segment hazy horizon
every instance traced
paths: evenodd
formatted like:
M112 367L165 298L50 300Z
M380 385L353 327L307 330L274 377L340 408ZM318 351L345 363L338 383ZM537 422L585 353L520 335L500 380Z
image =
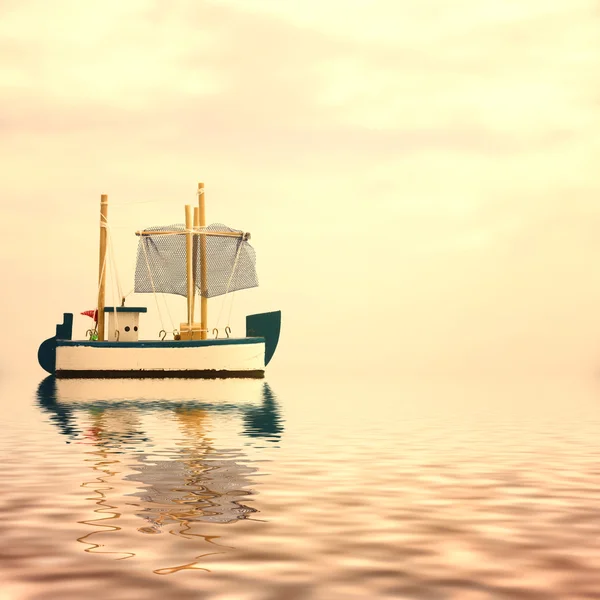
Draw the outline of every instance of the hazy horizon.
M233 324L239 336L245 313L283 310L282 338L273 370L349 368L380 372L594 374L600 365L600 278L596 266L600 252L597 159L600 149L598 89L600 16L595 2L578 0L527 0L516 3L360 1L300 2L223 0L198 2L108 1L99 5L63 0L51 3L23 0L0 5L0 145L3 236L0 269L5 294L0 328L7 343L0 350L0 373L35 368L38 343L51 336L64 311L77 313L94 307L98 266L98 210L100 194L108 194L119 272L125 291L131 290L138 227L182 222L185 203L195 203L197 182L206 182L207 219L251 232L261 286L236 296ZM148 306L147 337L156 337L160 328L151 294L128 300ZM184 299L170 301L175 323L185 320ZM91 321L76 316L76 336L82 338ZM209 316L216 317L222 304L211 300Z

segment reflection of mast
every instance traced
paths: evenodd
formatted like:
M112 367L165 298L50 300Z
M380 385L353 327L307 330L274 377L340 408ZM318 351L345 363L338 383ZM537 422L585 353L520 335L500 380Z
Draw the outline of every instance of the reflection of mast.
M215 450L206 436L208 415L205 409L178 407L173 411L184 437L178 444L180 448L177 459L169 461L143 460L131 467L140 474L126 477L131 481L139 481L145 485L144 492L136 494L144 501L144 517L151 523L151 527L144 527L139 530L146 533L157 533L159 528L170 522L180 523L182 533L190 529L189 522L202 521L229 523L242 519L255 510L240 503L242 498L250 493L245 487L249 484L247 476L256 470L224 457Z
M205 409L193 407L177 406L173 412L187 441L192 443L184 446L189 452L200 453L204 455L206 451L211 450L210 442L206 437L206 432L209 419L209 415Z
M184 461L188 469L186 485L197 488L195 498L203 501L198 504L202 514L202 520L218 521L226 523L245 518L245 515L256 510L239 503L241 499L250 492L242 488L249 483L245 476L256 470L239 464L233 460L225 458L211 447L205 435L204 419L206 416L204 411L198 410L175 409L175 414L186 437L182 454L187 455Z

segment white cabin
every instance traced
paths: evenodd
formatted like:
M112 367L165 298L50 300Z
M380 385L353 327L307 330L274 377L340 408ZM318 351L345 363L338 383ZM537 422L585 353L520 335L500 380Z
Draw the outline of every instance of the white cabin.
M130 307L122 306L120 307L105 307L104 311L108 316L108 331L104 333L106 341L138 341L139 337L139 319L140 313L147 313L147 307Z

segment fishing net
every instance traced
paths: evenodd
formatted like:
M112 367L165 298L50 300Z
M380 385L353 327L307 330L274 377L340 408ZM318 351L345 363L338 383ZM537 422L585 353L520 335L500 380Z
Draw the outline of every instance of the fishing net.
M193 266L195 286L198 294L207 298L258 286L255 252L245 237L207 235L203 236L194 235L193 254ZM163 293L187 296L186 234L160 234L152 235L152 232L185 232L185 226L181 224L167 226L151 227L144 230L145 235L140 236L137 255L134 292L139 293ZM203 228L209 232L217 232L244 233L217 223ZM202 291L200 279L203 248L205 246L206 264L206 287Z

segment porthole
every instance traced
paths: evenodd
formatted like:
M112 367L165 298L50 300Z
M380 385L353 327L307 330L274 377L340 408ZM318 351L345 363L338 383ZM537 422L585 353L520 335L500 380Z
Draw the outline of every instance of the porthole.
M129 326L125 326L125 328L124 328L126 332L129 332L130 331L130 327Z
M134 326L134 331L137 332L138 331L138 327L136 326Z

